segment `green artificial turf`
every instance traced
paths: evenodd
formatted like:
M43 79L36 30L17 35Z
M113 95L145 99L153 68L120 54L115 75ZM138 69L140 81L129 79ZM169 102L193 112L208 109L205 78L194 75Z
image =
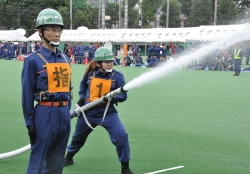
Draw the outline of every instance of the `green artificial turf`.
M128 91L128 98L126 102L120 103L118 107L119 115L129 135L131 154L130 167L135 174L143 174L179 166L185 166L183 168L161 173L186 174L248 174L250 170L250 121L249 116L250 104L248 100L250 93L250 73L244 72L235 77L233 72L206 71L182 69L164 77L142 86ZM0 60L0 96L1 116L0 128L1 132L0 139L0 154L20 148L28 144L29 140L22 113L21 102L21 71L23 62ZM65 168L63 174L120 174L120 165L118 161L115 148L110 141L108 134L103 127L98 127L90 135L85 145L74 158L75 164ZM20 155L10 158L0 160L0 174L21 174L26 172L30 152L26 152ZM72 83L74 87L74 98L72 108L78 100L78 88L86 65L74 64L72 68ZM129 81L146 72L151 71L151 69L136 67L120 67ZM73 118L71 134L73 133L77 118Z

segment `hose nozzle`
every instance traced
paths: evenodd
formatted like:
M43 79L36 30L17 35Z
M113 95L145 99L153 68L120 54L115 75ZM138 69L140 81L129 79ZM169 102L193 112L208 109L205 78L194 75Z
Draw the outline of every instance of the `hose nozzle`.
M122 85L121 88L121 92L127 92L129 90L125 90L124 87L126 85Z

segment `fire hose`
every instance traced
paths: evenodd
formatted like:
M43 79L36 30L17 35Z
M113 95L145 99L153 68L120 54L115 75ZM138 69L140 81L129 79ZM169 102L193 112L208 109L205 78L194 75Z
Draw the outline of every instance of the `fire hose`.
M117 89L113 91L112 91L104 96L85 105L84 106L75 108L70 114L74 117L78 117L82 111L85 111L89 109L102 103L103 103L103 101L104 97L108 98L108 100L112 99L112 97L114 97L123 92L127 92L124 89L125 86L121 86L123 87ZM27 151L31 149L31 145L30 144L28 145L23 147L19 149L5 153L0 154L0 160L2 159L9 158L15 156L16 156Z

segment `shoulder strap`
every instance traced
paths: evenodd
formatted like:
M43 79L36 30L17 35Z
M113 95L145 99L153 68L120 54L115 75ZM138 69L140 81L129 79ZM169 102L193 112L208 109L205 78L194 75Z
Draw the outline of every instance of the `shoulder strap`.
M115 72L113 70L111 78L112 80L113 75L114 77Z
M37 51L37 55L45 62L48 63L44 57L39 53Z
M62 52L61 54L65 61L69 64L69 63L66 58L64 54Z

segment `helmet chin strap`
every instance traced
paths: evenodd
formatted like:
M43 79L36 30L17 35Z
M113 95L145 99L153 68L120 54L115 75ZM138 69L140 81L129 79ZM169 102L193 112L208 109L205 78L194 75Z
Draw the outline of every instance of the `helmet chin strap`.
M54 42L50 41L44 36L43 35L44 40L49 44L55 47L58 47L60 44L60 42Z
M102 62L101 60L99 68L105 73L111 73L112 71L112 69L108 70L104 70L102 67Z

